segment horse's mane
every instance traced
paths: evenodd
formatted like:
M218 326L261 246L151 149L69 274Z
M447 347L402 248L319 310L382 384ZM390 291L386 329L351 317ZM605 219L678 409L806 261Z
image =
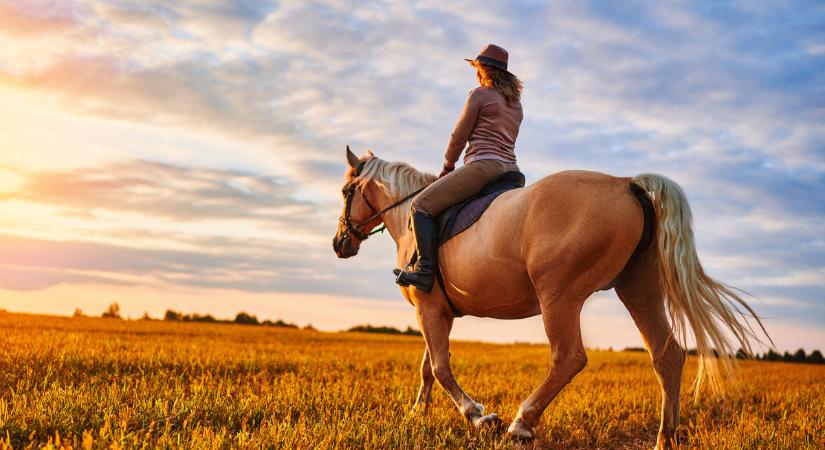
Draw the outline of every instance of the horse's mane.
M435 181L437 177L431 174L419 171L405 162L389 162L371 155L363 160L363 165L359 177L356 181L361 188L366 182L371 181L375 182L393 196L403 197Z

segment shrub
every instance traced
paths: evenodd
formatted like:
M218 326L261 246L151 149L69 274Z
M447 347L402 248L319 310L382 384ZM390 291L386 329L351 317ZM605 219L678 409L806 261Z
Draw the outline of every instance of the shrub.
M119 305L117 303L113 303L111 304L110 304L106 311L103 312L102 317L105 318L112 318L119 319L121 318Z

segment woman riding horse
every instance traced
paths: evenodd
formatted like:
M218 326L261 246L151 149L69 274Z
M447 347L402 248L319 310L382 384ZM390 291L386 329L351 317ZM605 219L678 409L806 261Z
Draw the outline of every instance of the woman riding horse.
M508 55L507 50L489 43L474 60L466 59L477 71L477 76L480 86L470 92L461 115L453 130L445 155L444 165L438 180L428 186L412 202L412 219L418 257L415 270L399 272L395 281L402 286L412 285L429 294L433 287L436 267L437 229L435 218L445 209L474 195L493 179L506 172L518 170L514 149L523 115L520 97L523 86L521 81L513 74L507 71ZM462 167L455 170L455 163L469 140L469 145L466 150Z
M438 248L445 280L443 292L431 292L436 259L434 215L473 194L499 173L515 168L513 148L522 114L518 99L521 83L506 71L507 53L498 47L488 45L474 61L482 87L472 91L449 145L440 179L400 162L387 162L370 153L360 158L346 148L347 169L342 190L344 206L332 245L338 258L356 256L362 242L385 226L396 243L396 263L408 262L413 248L406 205L420 192L412 203L414 232L419 260L417 271L399 273L402 294L413 306L426 343L421 366L421 383L414 410L427 411L435 380L449 393L459 411L477 427L501 423L496 414L489 414L460 387L451 369L449 337L455 317L463 315L501 319L518 319L541 315L550 348L550 365L545 377L520 406L507 431L516 440L532 440L543 413L563 388L588 364L579 322L583 304L595 292L612 286L644 338L662 392L661 417L656 449L676 446L682 371L686 356L687 336L691 335L698 361L694 389L697 396L706 381L715 392L722 392L726 381L732 377L738 347L751 354L752 340L759 341L758 330L770 340L758 316L736 290L710 277L703 269L695 247L691 211L685 194L677 183L657 173L622 178L589 171L567 171L546 176L526 187L502 193L473 225ZM453 172L453 164L469 138L464 167Z

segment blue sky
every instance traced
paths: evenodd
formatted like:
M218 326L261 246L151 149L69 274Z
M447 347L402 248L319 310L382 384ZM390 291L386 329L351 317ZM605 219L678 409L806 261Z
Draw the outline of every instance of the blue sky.
M510 50L510 69L523 79L525 118L517 145L519 163L530 181L563 169L590 169L625 176L657 171L682 184L693 207L700 256L711 275L756 295L753 305L766 319L779 347L825 347L825 134L825 6L820 2L312 2L214 1L158 2L0 1L0 249L0 308L69 314L78 305L95 312L117 298L127 312L160 314L167 307L228 315L240 309L338 330L362 320L405 326L415 320L391 280L394 246L387 236L368 242L357 259L337 261L329 246L339 212L344 145L436 172L450 132L475 77L463 59L491 41ZM585 309L585 334L593 346L639 344L631 322L612 294L598 294ZM470 319L459 337L507 340L541 340L539 322L505 324Z

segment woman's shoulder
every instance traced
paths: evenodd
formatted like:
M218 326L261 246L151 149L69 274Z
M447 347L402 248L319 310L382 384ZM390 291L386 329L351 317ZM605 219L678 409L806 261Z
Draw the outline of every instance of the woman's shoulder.
M469 96L474 97L472 96L480 97L494 95L499 92L492 87L480 86L469 91Z
M494 88L481 86L471 90L468 97L470 101L482 104L496 103L501 102L504 98L502 94Z

